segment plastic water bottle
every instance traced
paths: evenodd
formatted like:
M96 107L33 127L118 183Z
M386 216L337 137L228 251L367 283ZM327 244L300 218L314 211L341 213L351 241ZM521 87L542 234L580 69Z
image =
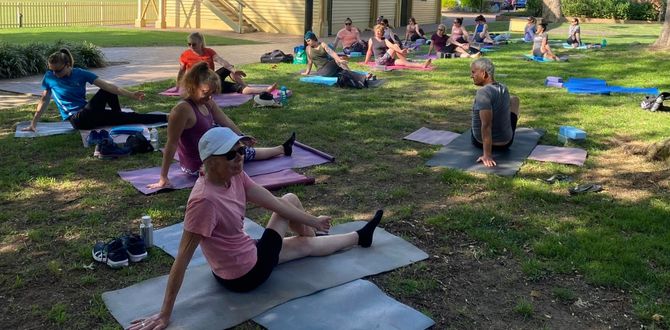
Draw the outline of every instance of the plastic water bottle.
M147 215L143 216L142 216L141 220L140 229L140 234L145 244L146 248L152 247L153 245L153 226L151 222L151 217Z
M286 86L281 86L280 93L280 99L282 106L286 107L288 104L288 99L287 90Z
M150 131L150 142L155 151L158 151L159 149L159 137L158 132L156 128L152 128Z
M602 39L601 46L603 48L605 48L607 45L607 41L606 39Z

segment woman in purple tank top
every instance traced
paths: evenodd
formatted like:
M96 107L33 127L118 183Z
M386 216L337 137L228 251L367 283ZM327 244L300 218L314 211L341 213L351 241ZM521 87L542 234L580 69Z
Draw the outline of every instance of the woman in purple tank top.
M200 62L191 68L182 79L180 88L184 99L172 109L168 118L168 135L163 156L160 178L158 182L146 186L153 189L168 187L171 185L168 176L169 169L175 154L178 153L181 169L188 174L198 175L202 163L198 150L198 143L203 134L213 127L217 126L228 127L236 133L242 135L241 131L229 117L225 115L211 98L212 95L220 90L220 79L216 73L210 69L205 62ZM293 145L295 139L295 132L289 139L281 145L269 148L252 148L256 141L252 136L246 149L244 160L262 160L282 155L291 156Z

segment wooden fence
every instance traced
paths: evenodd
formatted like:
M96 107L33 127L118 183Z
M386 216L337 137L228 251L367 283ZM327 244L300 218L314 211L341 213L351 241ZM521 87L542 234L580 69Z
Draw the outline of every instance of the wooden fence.
M0 2L0 28L37 27L64 26L117 25L134 24L137 14L137 2L115 2L111 1L89 2L48 2L24 2L18 3Z

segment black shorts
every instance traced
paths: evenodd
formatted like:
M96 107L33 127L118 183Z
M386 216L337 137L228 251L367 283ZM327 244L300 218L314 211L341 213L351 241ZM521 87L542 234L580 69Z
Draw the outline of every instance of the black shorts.
M222 67L215 72L220 76L221 84L221 93L241 93L246 86L235 82L230 82L225 80L230 76L231 72L229 70Z
M507 150L512 144L514 140L515 132L517 125L518 120L518 116L515 113L511 112L510 113L511 124L513 133L511 140L506 144L504 145L492 145L492 150ZM473 144L474 145L479 148L483 148L483 147L482 143L477 140L474 136L474 134L471 130L471 140Z
M278 264L279 256L282 247L283 239L277 232L270 228L266 228L262 236L256 243L257 255L257 260L255 265L244 275L236 279L227 280L220 277L213 273L217 281L230 291L239 292L247 292L252 290L259 286L268 279L273 269Z

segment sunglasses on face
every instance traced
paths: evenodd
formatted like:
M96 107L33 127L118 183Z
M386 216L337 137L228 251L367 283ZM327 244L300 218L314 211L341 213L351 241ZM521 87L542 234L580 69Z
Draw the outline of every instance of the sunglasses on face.
M348 26L353 24L351 23L343 23Z
M439 28L441 29L437 29L437 31L444 31L446 30Z
M67 65L66 65L61 68L62 69L56 70L51 70L53 74L58 75L62 74L67 68Z
M193 46L197 46L198 44L199 43L194 43L190 42L186 44L190 47Z
M228 161L231 161L235 159L238 154L242 156L245 154L245 150L246 150L244 146L241 146L235 149L232 149L228 152L222 155L225 156Z

